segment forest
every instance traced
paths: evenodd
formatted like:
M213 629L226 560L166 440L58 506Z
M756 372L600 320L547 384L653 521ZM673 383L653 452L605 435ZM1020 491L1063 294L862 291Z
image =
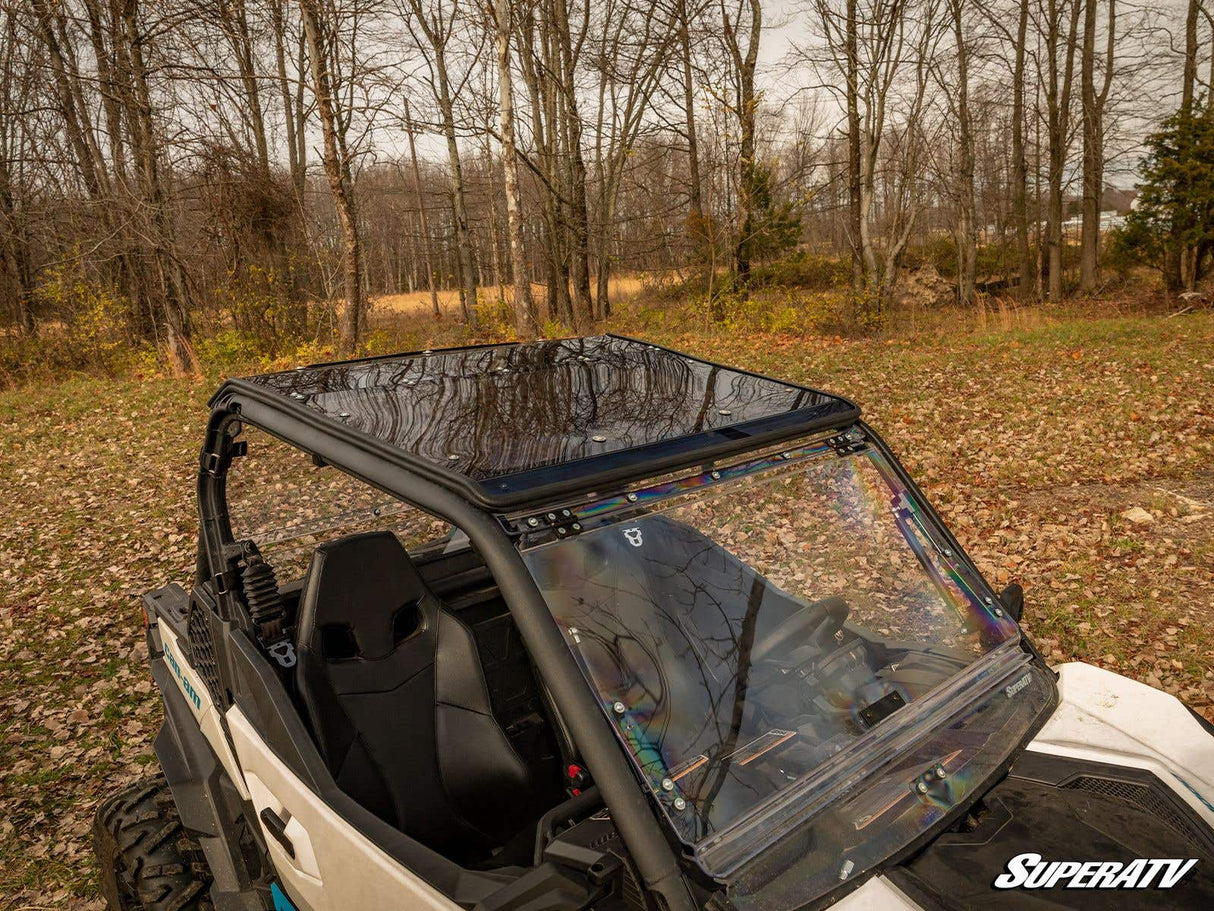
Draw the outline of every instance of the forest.
M452 339L587 332L636 295L723 324L778 289L785 325L864 335L897 323L909 286L931 277L930 305L968 307L996 297L1026 303L1098 298L1129 276L1178 300L1197 300L1214 263L1214 9L1207 0L1154 4L1114 0L252 0L0 0L0 378L11 384L32 371L157 366L188 373L216 351L271 357L327 345L346 354L365 350L392 296L408 295L414 317L439 319Z

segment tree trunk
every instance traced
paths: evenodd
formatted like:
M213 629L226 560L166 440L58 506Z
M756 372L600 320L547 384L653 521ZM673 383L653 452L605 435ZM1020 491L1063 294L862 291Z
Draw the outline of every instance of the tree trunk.
M732 22L727 14L723 15L723 31L737 71L738 88L735 101L740 135L739 148L738 228L734 248L734 272L737 285L743 297L748 293L752 255L758 177L756 142L757 98L755 92L755 77L762 23L762 9L760 0L748 0L751 14L745 52L741 46L741 9L738 22Z
M577 62L574 49L566 0L552 0L553 25L559 78L560 102L558 109L564 122L561 132L565 148L567 181L569 246L569 275L571 282L571 300L574 328L582 332L592 321L592 301L590 291L589 248L589 220L586 183L586 170L582 147L582 127L577 96L576 69Z
M517 152L515 142L515 131L510 43L511 29L510 0L494 0L494 19L496 26L496 44L499 85L499 112L503 165L503 178L506 202L511 264L514 292L514 310L516 330L521 338L532 338L538 333L539 323L536 305L532 295L524 245Z
M438 82L438 102L443 123L452 185L452 208L455 221L455 232L461 313L469 325L475 329L478 321L476 310L476 292L478 281L473 260L464 181L455 123L454 106L447 72L445 49L435 46L434 64Z
M704 214L700 176L698 141L696 129L694 88L692 68L692 55L689 14L687 7L687 0L678 0L677 12L679 45L682 74L686 129L688 146L688 154L690 210L697 222L696 231L703 231Z
M1080 61L1083 156L1082 163L1082 215L1080 261L1080 291L1091 294L1095 289L1098 279L1098 249L1100 229L1100 215L1101 181L1098 146L1100 138L1095 70L1095 45L1097 22L1097 0L1082 0L1084 7L1084 20Z
M1049 19L1047 26L1048 79L1046 89L1048 120L1048 190L1049 194L1047 228L1049 300L1053 303L1061 302L1063 292L1064 236L1063 180L1065 171L1069 133L1070 98L1081 0L1049 0ZM1067 33L1063 33L1066 5L1070 2L1070 19ZM1058 54L1061 46L1064 56L1060 70Z
M1020 0L1018 25L1013 76L1012 186L1012 218L1015 232L1019 263L1019 296L1026 299L1034 294L1034 263L1030 249L1025 128L1025 76L1027 49L1027 35L1029 0Z
M846 98L848 133L848 227L851 255L853 291L859 292L865 285L866 266L862 251L861 166L861 152L862 142L859 109L859 81L857 0L847 0L844 49L846 61Z
M958 65L957 109L959 140L957 176L959 200L956 236L958 264L958 300L963 306L972 303L975 291L976 275L975 203L974 184L975 159L969 103L969 52L963 26L963 0L950 0Z
M431 301L433 319L438 320L442 316L435 282L433 253L427 213L421 187L421 177L415 142L415 125L411 117L409 102L405 98L404 107L407 135L411 161L416 203L419 213L420 229L422 233L427 285Z
M362 342L365 329L366 305L362 289L361 245L349 158L346 147L345 134L340 122L332 89L328 63L328 39L314 0L300 0L317 109L322 129L324 149L324 167L332 198L342 227L343 249L343 284L347 304L341 321L340 344L343 353L353 353Z
M176 373L197 372L198 365L190 343L191 330L187 303L186 278L182 264L174 248L172 224L166 206L167 194L162 182L144 50L150 43L149 35L142 31L139 24L138 0L126 0L122 8L123 35L130 61L134 103L132 136L137 165L140 171L143 199L153 252L153 260L159 281L162 324L170 366Z
M1198 52L1198 28L1201 0L1189 0L1185 25L1185 52L1182 77L1182 88L1181 111L1189 114L1193 114L1197 76Z

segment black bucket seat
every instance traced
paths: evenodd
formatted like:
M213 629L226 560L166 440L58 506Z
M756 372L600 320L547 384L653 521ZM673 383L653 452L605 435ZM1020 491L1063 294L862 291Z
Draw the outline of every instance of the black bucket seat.
M298 629L297 691L321 753L338 786L361 805L421 843L458 861L472 861L509 840L526 820L525 806L531 775L492 714L485 678L471 631L435 598L395 535L389 532L373 532L340 538L316 548L301 595Z

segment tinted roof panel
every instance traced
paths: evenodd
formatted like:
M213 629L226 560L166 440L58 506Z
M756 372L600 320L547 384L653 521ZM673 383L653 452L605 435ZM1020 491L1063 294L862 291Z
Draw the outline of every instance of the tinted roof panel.
M835 396L690 358L670 350L619 337L607 336L432 351L311 367L254 377L248 380L436 466L502 492L520 486L504 479L584 459L611 461L612 454L682 439L680 450L695 449L687 438L708 434L713 440L746 438L749 429L763 424L797 425L834 414L855 413L855 406Z

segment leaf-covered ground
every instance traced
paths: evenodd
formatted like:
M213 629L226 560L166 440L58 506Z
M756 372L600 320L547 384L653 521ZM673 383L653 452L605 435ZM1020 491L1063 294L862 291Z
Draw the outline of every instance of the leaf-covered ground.
M768 336L671 336L655 339L705 356L842 392L857 401L911 470L992 583L1021 582L1027 590L1026 625L1050 661L1091 661L1167 689L1214 719L1214 317L1196 315L1167 320L1074 321L1023 333L927 340L848 342ZM98 906L89 843L91 812L101 797L154 764L151 744L161 713L146 668L138 595L169 580L188 581L194 547L193 476L211 382L151 378L116 381L84 379L0 393L0 857L0 910Z

